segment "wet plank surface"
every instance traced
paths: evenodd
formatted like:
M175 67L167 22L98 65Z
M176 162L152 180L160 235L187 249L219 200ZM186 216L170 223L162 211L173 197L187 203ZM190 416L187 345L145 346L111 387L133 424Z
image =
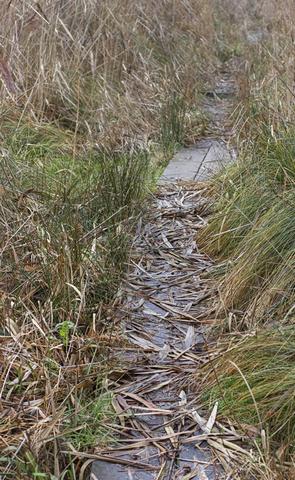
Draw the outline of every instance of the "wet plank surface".
M118 428L117 443L113 448L100 452L101 460L94 462L91 474L91 480L209 480L231 478L224 471L216 453L222 446L218 442L218 434L228 440L236 439L235 433L215 426L215 410L203 418L196 403L195 395L190 392L190 377L202 362L206 360L205 336L210 320L211 300L216 292L203 276L212 266L211 260L199 250L197 242L198 232L204 225L210 207L204 195L204 186L200 181L207 179L225 164L234 159L227 146L228 133L226 122L235 88L233 80L226 73L213 92L207 92L204 98L204 108L210 119L213 133L190 148L181 149L170 162L159 182L159 189L152 199L146 216L139 224L132 251L129 272L124 283L119 314L126 335L131 345L127 352L118 352L124 362L133 358L129 368L114 390L114 405L121 422Z
M172 479L188 478L198 480L222 478L222 471L207 443L197 439L203 430L194 417L194 412L198 410L188 384L189 376L204 358L201 354L204 343L205 315L207 316L210 306L210 297L215 293L206 281L201 280L201 274L211 268L211 260L198 250L196 239L199 230L203 225L208 206L199 183L180 183L175 185L162 186L154 197L147 216L139 227L131 261L132 267L124 285L124 301L121 308L122 317L125 322L125 332L132 344L137 346L139 355L126 378L114 392L118 410L129 411L131 416L125 421L128 429L128 438L121 438L118 446L108 450L107 454L115 454L118 461L131 461L136 463L138 468L120 464L112 465L96 461L92 473L92 479L123 479L154 480L159 478Z
M163 174L160 183L171 182L179 179L184 180L188 180L203 181L207 179L227 164L232 161L232 156L227 147L224 141L213 139L206 139L198 141L194 146L187 148L183 148L178 151L168 165Z

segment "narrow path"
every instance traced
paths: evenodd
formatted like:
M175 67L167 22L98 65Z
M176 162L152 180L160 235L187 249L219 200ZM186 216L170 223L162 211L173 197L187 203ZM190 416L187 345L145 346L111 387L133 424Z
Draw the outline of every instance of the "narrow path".
M224 73L217 79L217 83L214 89L206 92L202 107L209 121L208 133L206 137L200 140L194 145L188 148L183 148L178 151L169 163L160 180L161 184L167 182L175 182L176 179L195 181L202 181L206 180L222 167L231 161L235 155L234 149L227 144L232 135L229 117L232 111L233 105L233 99L236 93L236 86L232 74ZM231 66L234 71L235 66Z
M210 445L210 441L203 441L204 433L208 434L210 427L200 416L194 396L190 394L190 376L204 359L204 335L210 321L210 301L215 292L201 275L211 267L211 260L199 250L196 242L199 230L203 227L208 210L208 202L204 195L204 188L200 181L206 178L223 163L232 160L225 143L227 134L226 121L234 88L231 78L220 80L214 92L208 92L204 107L211 117L212 133L189 149L183 149L175 155L163 174L158 191L154 196L147 214L138 228L131 259L132 266L124 285L124 301L120 308L120 315L125 323L125 331L131 345L124 358L132 356L135 360L115 391L115 407L121 422L118 444L112 449L100 452L102 459L94 463L91 475L91 480L181 480L209 480L226 478L220 463Z

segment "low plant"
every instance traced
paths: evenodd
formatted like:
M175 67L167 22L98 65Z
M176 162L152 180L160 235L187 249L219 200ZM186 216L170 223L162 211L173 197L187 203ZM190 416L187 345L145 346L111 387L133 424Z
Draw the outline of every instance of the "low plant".
M85 451L97 445L99 438L99 446L102 447L114 440L110 432L109 426L114 419L115 413L112 407L112 397L110 393L97 392L93 392L91 400L83 399L82 403L78 401L74 409L72 407L66 414L64 420L64 439L68 442L78 451Z
M282 130L272 134L263 126L259 132L259 136L241 157L236 165L230 166L217 178L214 188L217 199L214 216L199 237L207 252L222 259L229 259L220 289L221 306L226 309L237 308L244 311L246 320L241 325L255 325L256 320L265 322L279 310L280 318L284 317L292 306L294 283L294 226L295 222L294 211L295 201L294 190L294 148L292 130Z
M14 299L14 311L25 304L30 311L32 305L50 306L51 320L57 323L78 321L76 315L79 310L79 322L87 324L99 302L112 296L115 292L127 258L129 234L140 210L141 203L148 190L150 176L153 172L148 153L140 152L121 154L97 153L93 151L73 158L62 152L63 146L50 145L51 130L47 144L39 140L32 141L20 150L16 146L19 142L15 139L7 141L7 148L1 167L0 177L3 190L2 199L2 229L3 235L2 270L7 279L7 296ZM14 238L14 243L6 242L10 237Z
M232 420L247 435L254 430L250 427L256 427L257 438L259 438L262 428L266 431L271 446L272 454L277 456L279 461L290 459L294 453L295 423L295 398L294 367L295 333L294 326L267 330L251 335L245 335L243 339L237 338L229 343L226 337L220 342L221 354L204 366L202 374L206 376L206 383L203 400L210 403L219 402L219 414Z
M165 155L169 158L173 153L178 146L183 144L184 140L185 130L185 121L186 111L187 107L184 98L176 94L169 99L163 106L162 111L160 144L162 145Z

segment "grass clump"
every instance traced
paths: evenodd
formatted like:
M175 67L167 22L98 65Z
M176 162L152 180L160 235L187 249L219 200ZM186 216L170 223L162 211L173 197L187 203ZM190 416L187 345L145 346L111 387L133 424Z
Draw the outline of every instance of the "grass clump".
M248 321L253 326L257 320L264 322L275 314L280 306L280 316L284 316L291 306L292 298L284 293L294 290L294 280L293 261L295 248L294 237L294 226L295 222L294 211L295 202L294 189L294 156L293 131L283 129L273 135L263 126L259 131L259 135L241 156L237 164L226 169L216 180L215 188L216 196L216 212L208 226L201 235L201 239L207 251L229 261L220 289L221 303L226 309L237 308L244 311Z
M238 135L239 154L237 164L227 168L215 180L213 188L216 195L215 213L201 237L205 249L211 254L228 262L220 291L221 306L227 310L234 308L244 311L248 320L253 324L258 320L264 322L275 315L276 307L279 306L278 316L282 319L292 306L292 293L294 286L292 269L294 246L293 232L294 216L294 143L293 74L289 66L294 55L292 40L294 32L294 10L289 2L275 4L270 0L261 5L253 5L253 12L246 16L243 29L243 54L247 61L244 69L240 69L238 74L239 92L242 107L238 109L236 128ZM244 6L243 1L238 8L243 11ZM253 34L260 40L252 41ZM286 282L281 280L285 276Z
M208 382L205 388L204 401L212 403L218 400L220 414L232 420L247 432L247 427L252 426L257 427L257 437L264 428L267 432L273 455L276 451L280 461L290 459L294 453L295 423L295 398L294 367L295 335L294 326L277 329L270 329L251 336L247 335L243 340L232 341L229 346L226 338L220 345L223 350L222 354L204 367Z
M160 142L163 147L165 155L168 157L171 156L177 146L183 144L184 140L185 130L185 126L186 104L184 98L175 95L174 97L170 98L167 103L163 106L162 111L161 131Z
M5 53L1 61L2 101L5 118L19 119L28 116L35 122L44 121L57 124L63 130L71 131L74 135L74 144L95 144L108 149L143 147L160 141L158 133L167 117L162 113L164 105L172 105L176 96L184 100L187 117L194 116L198 101L196 92L214 63L214 32L209 21L213 11L213 4L198 0L184 6L181 0L163 5L153 1L145 3L129 0L122 2L111 0L105 2L76 0L70 4L62 4L57 0L46 0L36 10L34 0L23 3L4 1L0 8L3 28L3 41L1 47ZM186 136L197 135L203 120L199 116L194 123L186 121ZM178 115L178 110L173 109L172 115ZM13 109L11 98L16 103ZM15 38L15 28L19 34Z
M234 113L238 158L236 163L227 167L211 181L210 187L214 198L212 217L199 237L205 251L222 261L215 273L219 278L219 297L217 301L216 324L227 330L239 332L238 336L223 335L219 341L216 355L200 369L200 378L204 379L203 402L211 408L218 400L220 416L227 419L242 433L246 445L248 440L257 453L250 460L249 474L242 478L294 479L295 398L294 368L295 236L295 215L294 70L294 8L291 2L276 2L269 0L262 4L255 2L240 2L238 7L227 13L226 6L233 7L224 1L224 16L236 23L240 33L239 43L229 43L231 49L225 48L229 37L222 28L218 55L227 57L232 49L241 52L245 62L236 75L239 88L240 106ZM240 11L243 24L234 16Z
M130 238L153 174L149 153L144 151L120 152L80 151L74 156L70 154L68 142L55 144L51 126L48 131L43 125L41 131L26 129L27 141L20 147L23 130L5 139L0 171L1 196L0 200L1 216L1 292L0 313L1 317L2 401L7 405L14 405L14 414L8 409L2 425L1 449L7 460L4 471L19 478L45 478L65 472L68 461L65 444L72 441L67 430L75 428L75 438L81 437L81 448L90 449L109 438L101 425L102 418L109 410L110 396L100 397L94 389L98 378L104 378L113 364L111 356L113 337L106 333L115 320L108 312L118 288L128 257ZM66 411L74 412L73 425L69 426ZM87 424L92 411L93 416L91 429ZM75 460L72 471L79 471L79 466Z
M29 307L29 303L51 306L50 312L51 322L77 321L77 291L83 301L83 309L79 308L79 323L87 324L99 302L114 294L127 257L129 232L136 219L149 184L149 171L152 175L148 154L144 152L104 154L93 151L76 157L61 154L56 148L52 147L40 156L40 144L36 142L19 151L15 151L15 143L7 148L0 175L3 190L2 201L2 225L3 239L2 266L11 285L5 293L14 299L14 309L18 308L19 302ZM13 244L6 241L11 237L15 238ZM107 278L109 291L105 288Z
M23 316L23 323L20 327L15 321L16 316L6 317L5 326L1 339L1 357L4 367L5 381L2 385L2 399L5 411L1 424L1 454L5 460L1 474L8 477L31 479L42 475L42 478L75 478L82 465L80 461L69 453L73 450L73 437L77 440L81 434L81 447L86 450L102 444L111 438L107 434L107 424L111 424L114 418L111 405L111 396L104 388L104 380L110 369L116 367L110 356L110 351L114 344L120 344L120 338L93 332L78 334L76 327L66 334L64 325L57 325L55 329L50 327L44 316L44 310L32 309ZM20 338L16 349L14 338ZM6 354L5 363L3 356L4 346ZM28 437L24 439L24 431Z
M115 415L112 405L112 397L110 393L93 392L92 400L89 401L83 400L84 404L76 405L74 409L70 409L65 418L65 439L78 451L83 451L97 445L97 440L99 437L99 445L102 447L114 440L111 435L109 426L114 419Z

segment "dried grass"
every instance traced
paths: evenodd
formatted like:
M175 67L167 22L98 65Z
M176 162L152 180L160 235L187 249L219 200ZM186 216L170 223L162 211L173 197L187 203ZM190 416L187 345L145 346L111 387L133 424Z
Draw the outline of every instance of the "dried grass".
M78 472L85 473L86 467L74 448L93 449L93 444L105 442L105 430L88 425L92 412L104 424L112 420L108 390L103 379L112 366L109 354L111 349L122 341L117 333L112 336L110 330L115 318L112 306L128 256L130 237L145 196L159 170L161 162L168 159L178 144L193 141L203 131L205 120L199 111L200 92L214 68L215 54L212 3L201 0L153 1L118 0L69 2L56 0L32 1L2 0L0 8L1 27L0 48L1 155L0 175L1 243L1 337L0 341L1 369L1 454L4 463L3 478L77 478Z
M293 304L294 274L293 264L294 256L294 141L294 108L293 75L291 65L294 54L292 43L294 24L291 20L294 10L289 2L275 6L270 0L257 8L256 15L249 15L245 19L245 37L242 43L243 55L246 59L245 68L239 70L240 93L241 107L235 111L237 139L239 154L237 164L228 168L215 180L213 188L216 200L215 214L200 238L207 252L229 261L223 270L224 276L220 290L220 308L228 312L233 309L245 312L238 328L253 327L259 322L266 322L278 315L280 319L287 317L291 321L290 310Z
M223 261L216 273L220 282L220 294L217 300L217 324L231 333L221 337L220 342L208 352L210 359L197 374L195 382L204 381L203 401L211 408L218 400L220 417L249 438L244 440L255 451L256 461L250 462L250 472L239 472L239 478L290 479L294 477L294 387L292 383L294 320L294 226L295 222L294 211L294 63L294 6L292 2L269 2L252 2L251 9L238 24L239 48L245 60L244 67L239 70L239 87L240 107L234 112L236 141L239 153L237 163L225 169L211 184L213 197L216 201L214 216L199 237L206 251ZM241 1L240 9L246 8Z
M253 445L256 441L266 464L272 465L274 478L280 478L280 469L284 471L292 477L291 468L294 458L293 454L294 444L294 384L293 379L294 327L287 327L280 329L272 329L231 339L223 337L219 344L219 354L212 360L202 367L200 374L206 377L206 384L203 394L203 401L213 405L218 401L220 416L228 418L251 440Z

